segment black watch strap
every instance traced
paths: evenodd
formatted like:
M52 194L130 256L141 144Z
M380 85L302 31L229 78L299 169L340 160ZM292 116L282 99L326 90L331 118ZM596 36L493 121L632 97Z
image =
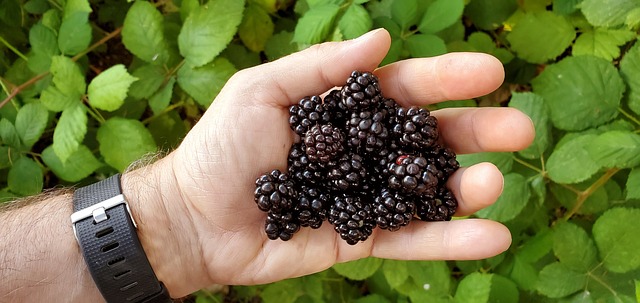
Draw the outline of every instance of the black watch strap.
M137 236L136 226L121 189L120 182L120 173L107 179L91 185L77 189L73 196L73 207L74 213L71 217L75 234L90 272L99 290L107 302L163 303L172 302L166 288L156 277Z

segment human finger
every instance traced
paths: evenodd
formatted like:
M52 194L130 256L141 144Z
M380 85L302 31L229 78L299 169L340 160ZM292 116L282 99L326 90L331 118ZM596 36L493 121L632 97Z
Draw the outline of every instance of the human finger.
M458 52L427 58L414 58L393 63L377 69L374 74L379 77L381 90L385 97L394 99L403 106L420 106L447 100L457 100L473 98L488 94L498 88L504 80L504 70L501 62L492 56L480 53L464 53Z
M503 175L494 164L486 162L467 167L459 168L449 179L448 186L456 196L458 203L458 209L455 216L464 216L472 214L479 210L489 206L495 202L501 194L503 189Z

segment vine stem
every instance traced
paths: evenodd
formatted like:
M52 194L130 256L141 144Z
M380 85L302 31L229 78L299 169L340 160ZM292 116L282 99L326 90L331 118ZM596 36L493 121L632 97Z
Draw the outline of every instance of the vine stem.
M578 194L576 201L576 203L572 209L564 216L563 220L568 221L574 214L578 212L588 197L599 188L605 184L611 177L621 170L617 168L613 168L606 171L604 175L603 175L586 189Z
M618 107L618 111L621 113L630 120L637 124L638 125L640 125L640 121L637 119L632 115L624 110L620 107Z
M149 124L152 121L158 117L171 111L172 111L177 108L182 107L185 103L184 101L180 101L180 102L173 104L164 109L163 111L158 114L154 115L143 120L142 123L145 125Z
M36 83L50 74L50 72L48 71L35 76L24 83L14 88L11 92L0 104L0 108L4 107L8 102L14 98L21 92L25 89ZM94 50L105 43L109 40L119 35L122 31L122 27L115 30L104 37L83 51L71 58L74 62L90 52Z
M26 61L28 61L28 58L17 49L14 47L7 41L1 36L0 37L0 42L1 42L8 48L17 55L21 58Z

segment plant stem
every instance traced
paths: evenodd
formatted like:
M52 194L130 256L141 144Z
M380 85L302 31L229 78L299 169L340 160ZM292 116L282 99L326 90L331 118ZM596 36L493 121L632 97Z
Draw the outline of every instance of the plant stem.
M618 294L613 288L603 281L596 275L592 274L592 272L588 272L587 275L592 279L600 284L610 291L616 298L618 298Z
M17 55L21 58L26 61L28 61L28 58L17 49L14 47L7 41L1 36L0 37L0 42L1 42L8 48Z
M99 114L99 112L87 102L86 104L87 110L88 113L97 121L101 124L105 123L105 119Z
M185 104L184 101L181 101L177 103L171 105L166 108L161 112L145 119L141 122L145 125L149 124L152 121L158 117L163 115L177 108L181 107Z
M514 155L513 158L516 162L526 167L531 169L544 176L546 176L546 173L541 169L521 159Z
M603 175L586 189L578 194L576 201L576 203L572 209L564 216L563 220L568 221L574 214L578 212L588 197L599 188L605 184L611 177L621 170L617 168L613 168L606 171L604 175Z
M618 107L618 111L621 113L630 120L635 123L635 124L640 125L640 121L631 114L627 112L623 109L620 107Z

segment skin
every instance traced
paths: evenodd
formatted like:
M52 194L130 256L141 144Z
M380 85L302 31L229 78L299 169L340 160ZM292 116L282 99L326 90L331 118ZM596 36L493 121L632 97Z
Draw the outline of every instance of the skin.
M338 263L370 256L385 258L418 260L481 259L499 254L509 247L511 239L508 229L500 223L479 219L464 219L447 222L415 222L395 233L376 229L368 240L353 246L345 243L328 223L316 230L303 228L288 242L268 240L264 231L265 213L258 210L253 199L254 181L260 175L274 169L285 170L288 151L295 137L288 125L288 107L305 96L320 94L336 86L342 85L352 70L372 70L379 77L383 94L396 100L403 106L432 104L446 100L478 97L489 93L501 85L504 75L501 63L491 56L477 53L455 53L433 58L410 59L378 68L390 45L390 36L385 30L375 30L355 40L320 44L276 61L241 71L231 78L210 107L176 150L155 163L123 175L122 185L138 227L138 233L146 253L159 279L164 282L173 297L180 297L212 284L261 284L318 272ZM62 295L72 301L87 301L88 297L100 298L86 271L68 222L71 207L70 194L65 194L43 199L28 206L0 213L0 229L6 231L21 230L24 219L40 216L44 219L30 228L58 235L55 241L44 238L39 242L30 242L22 235L10 235L0 241L0 252L11 247L12 254L0 253L0 279L10 282L0 286L0 301L27 301L59 294L64 286L67 290ZM438 118L443 141L459 154L491 151L516 151L527 147L534 138L533 124L528 117L514 108L465 108L440 110L432 113ZM498 169L490 163L483 163L460 169L450 178L449 185L459 201L458 216L466 216L492 204L502 192L503 178ZM26 260L16 255L27 255L38 260L24 265ZM47 208L56 206L61 208L52 214ZM20 267L19 272L4 269ZM71 291L67 285L77 285Z

